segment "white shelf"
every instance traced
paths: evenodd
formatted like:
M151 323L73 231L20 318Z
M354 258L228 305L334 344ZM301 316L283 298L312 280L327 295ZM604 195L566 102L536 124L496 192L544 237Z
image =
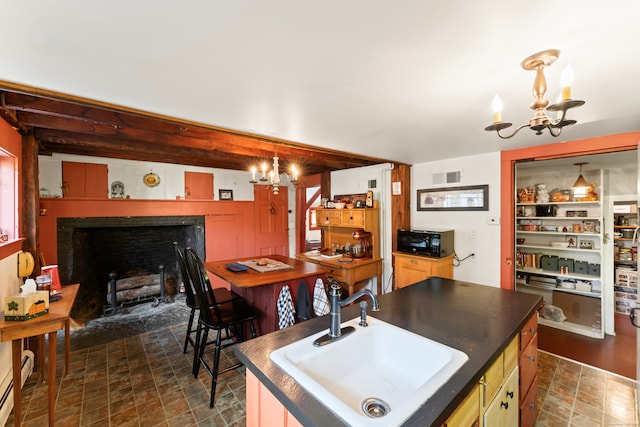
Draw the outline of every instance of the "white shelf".
M567 331L583 335L594 338L598 338L600 339L604 338L604 332L602 328L598 329L566 321L562 322L558 322L539 316L538 319L538 323L542 325L548 326Z
M521 268L516 268L516 272L530 274L553 277L564 279L570 279L586 281L601 281L601 276L586 275L580 274L562 274L555 272L545 270L541 269L529 268ZM583 293L586 294L590 294L590 296L599 295L601 294L593 292L591 293ZM581 292L577 291L573 290L573 292ZM560 289L563 290L568 290L566 289Z
M598 221L602 218L591 216L587 217L567 216L517 216L516 219L519 220L525 219L526 220L561 220L582 221Z
M543 203L517 203L517 206L528 206L545 205L543 206L550 205L566 206L575 205L584 205L589 204L594 205L600 205L601 201L597 200L598 201L579 201L559 202L555 202L551 201Z
M532 234L548 236L559 235L574 235L579 237L581 236L600 237L600 233L582 232L574 232L566 231L568 232L560 231L562 232L554 231L534 231L516 230L516 233L521 234Z
M530 267L515 267L516 274L532 276L531 282L541 283L548 286L538 292L550 300L552 292L562 304L569 304L560 297L573 294L581 309L585 297L594 298L593 303L598 307L601 324L596 323L587 327L580 324L569 322L556 322L540 317L540 324L595 338L604 338L604 301L608 294L604 292L609 286L604 279L603 256L605 219L603 215L603 170L588 171L591 176L585 176L595 187L599 200L593 200L557 202L550 200L544 203L516 203L514 233L516 237L525 240L520 244L514 243L517 265L526 265ZM559 170L553 173L545 173L530 175L522 175L516 172L516 185L520 196L522 190L543 183L549 188L569 189L575 180L574 172ZM587 263L592 269L578 269L585 273L589 271L596 272L598 268L593 268L592 264L599 265L599 275L571 273L560 273L560 266L571 265L570 259L574 262ZM587 282L591 284L592 291L588 292L567 288L559 285L571 286L567 281ZM570 247L552 247L551 242L569 242L569 238L576 241L577 245ZM555 263L549 256L558 258L558 267L553 272L530 266L554 267ZM584 246L592 248L580 248L580 241L587 242ZM540 214L552 213L556 216L540 216ZM530 291L533 285L527 284L525 290ZM553 206L541 210L539 206ZM573 231L574 224L581 231Z
M597 248L595 249L583 249L571 247L564 248L560 247L554 247L546 245L530 245L522 244L520 245L516 245L517 248L536 249L544 250L563 251L579 252L586 253L595 253L599 254L601 250Z

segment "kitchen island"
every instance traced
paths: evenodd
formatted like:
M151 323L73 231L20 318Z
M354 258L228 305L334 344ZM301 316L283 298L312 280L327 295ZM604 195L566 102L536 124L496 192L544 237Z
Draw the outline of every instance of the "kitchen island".
M282 269L275 269L271 271L259 272L249 268L242 271L231 271L226 265L246 262L250 265L256 257L210 262L205 263L206 270L230 284L232 292L242 297L253 307L262 313L257 321L258 332L260 335L269 333L278 329L278 315L276 307L276 302L280 292L285 285L289 287L294 302L298 297L299 284L304 283L310 295L313 295L314 284L318 278L324 280L326 268L319 265L274 254L264 258L289 267Z
M432 278L378 297L380 311L368 314L374 317L464 352L470 358L458 371L403 423L407 426L441 426L478 383L481 378L530 319L535 315L541 298L534 295L436 277ZM270 399L262 399L260 411L267 405L281 405L304 426L347 425L330 410L300 386L270 359L270 354L273 350L329 328L329 315L307 321L290 328L248 341L237 346L236 354L249 370L248 379L253 376L276 398L267 403ZM252 425L257 415L254 399L253 384L247 384L247 425ZM360 306L356 304L342 309L342 320L347 321L359 316ZM343 363L355 364L367 354L347 354Z

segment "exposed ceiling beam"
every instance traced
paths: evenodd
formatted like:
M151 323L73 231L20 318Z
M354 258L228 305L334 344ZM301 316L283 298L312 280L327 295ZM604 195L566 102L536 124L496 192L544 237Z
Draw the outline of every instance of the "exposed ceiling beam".
M277 153L284 171L293 162L306 174L311 174L388 162L388 160L355 155L345 152L317 147L180 120L102 104L93 101L49 93L39 94L28 88L23 90L0 92L2 99L0 113L11 124L23 132L33 129L36 138L40 144L40 154L65 153L69 154L182 164L240 170L247 170L250 166L271 158Z

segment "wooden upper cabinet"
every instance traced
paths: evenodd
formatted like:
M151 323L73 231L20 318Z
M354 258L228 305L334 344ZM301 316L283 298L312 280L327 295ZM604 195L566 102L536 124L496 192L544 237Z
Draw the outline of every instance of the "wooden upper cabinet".
M79 163L75 162L68 162L62 161L63 196L70 198L95 198L104 199L108 198L109 191L108 178L108 166L105 164Z
M185 199L199 199L214 200L214 175L211 173L189 172L185 172L184 175L185 187L184 191Z

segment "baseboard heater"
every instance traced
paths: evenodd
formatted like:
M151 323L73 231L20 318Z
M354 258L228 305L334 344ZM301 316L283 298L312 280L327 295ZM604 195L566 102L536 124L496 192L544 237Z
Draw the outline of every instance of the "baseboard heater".
M13 384L13 376L12 369L9 369L2 382L0 385L0 425L5 425L10 415L14 405ZM29 350L23 350L22 357L21 371L22 375L20 387L22 387L33 371L34 363L34 353Z

